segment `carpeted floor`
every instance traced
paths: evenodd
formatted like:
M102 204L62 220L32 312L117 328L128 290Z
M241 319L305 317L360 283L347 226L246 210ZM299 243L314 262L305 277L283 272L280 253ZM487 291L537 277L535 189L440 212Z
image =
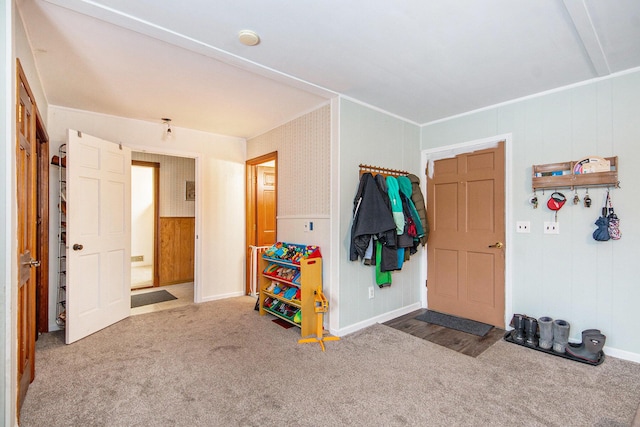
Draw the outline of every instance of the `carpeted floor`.
M319 426L619 426L629 426L640 401L640 364L608 357L602 365L593 367L499 341L475 359L379 323L326 345L324 354L317 344L298 344L299 328L284 329L274 324L270 315L261 317L253 310L255 298L239 297L131 317L69 346L63 344L61 333L45 334L37 343L35 381L30 385L22 410L21 426Z

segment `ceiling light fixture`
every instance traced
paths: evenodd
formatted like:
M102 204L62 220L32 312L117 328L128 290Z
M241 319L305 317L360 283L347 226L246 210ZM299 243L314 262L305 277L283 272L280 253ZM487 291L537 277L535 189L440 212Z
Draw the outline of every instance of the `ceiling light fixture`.
M260 37L254 31L250 30L243 30L238 33L238 37L241 43L248 46L254 46L260 43Z
M171 119L169 118L164 118L160 119L162 120L166 127L166 128L163 135L163 139L169 139L171 138L173 134L171 126Z

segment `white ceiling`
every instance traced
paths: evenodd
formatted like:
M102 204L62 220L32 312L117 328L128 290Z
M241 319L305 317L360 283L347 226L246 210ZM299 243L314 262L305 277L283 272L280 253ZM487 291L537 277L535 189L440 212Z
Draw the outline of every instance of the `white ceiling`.
M241 137L255 136L313 109L340 94L419 124L640 66L640 0L449 0L333 0L311 1L260 0L135 0L17 0L17 4L28 34L49 104L160 123L160 117L170 117L176 126ZM249 48L238 41L237 33L244 29L254 30L262 37L259 45Z

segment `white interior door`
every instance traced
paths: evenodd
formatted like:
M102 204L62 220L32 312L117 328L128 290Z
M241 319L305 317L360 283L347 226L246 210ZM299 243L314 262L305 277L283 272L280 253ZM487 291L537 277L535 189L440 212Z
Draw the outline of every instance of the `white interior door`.
M131 208L131 150L114 143L69 129L67 143L67 296L66 344L72 343L129 316L130 312L130 278Z

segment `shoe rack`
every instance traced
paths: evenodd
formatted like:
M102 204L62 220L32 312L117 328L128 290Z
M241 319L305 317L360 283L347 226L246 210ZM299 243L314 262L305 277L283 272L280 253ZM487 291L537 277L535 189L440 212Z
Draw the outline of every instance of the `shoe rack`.
M597 360L588 360L577 357L570 354L566 352L562 353L559 353L550 349L545 349L535 345L534 346L526 344L524 341L520 342L514 339L514 331L507 331L504 336L503 339L507 342L525 347L534 350L539 351L551 355L586 364L594 366L597 366L603 363L605 359L605 355L603 351L598 352L598 356ZM576 348L580 345L572 343L568 343L567 346L574 348Z
M261 275L259 285L259 311L260 315L270 314L301 329L301 335L305 337L316 333L317 327L317 317L314 309L316 292L322 291L322 260L319 247L278 242L263 253L261 260Z
M57 256L58 260L58 269L56 309L56 323L63 329L66 322L66 223L67 204L66 197L67 182L66 165L66 144L61 145L57 156L52 157L51 164L58 167L58 180L59 184L58 201L58 212L59 216L58 225L58 252Z

